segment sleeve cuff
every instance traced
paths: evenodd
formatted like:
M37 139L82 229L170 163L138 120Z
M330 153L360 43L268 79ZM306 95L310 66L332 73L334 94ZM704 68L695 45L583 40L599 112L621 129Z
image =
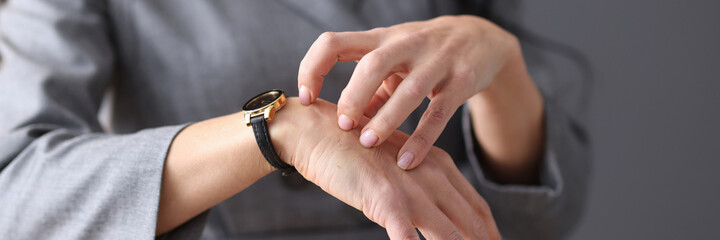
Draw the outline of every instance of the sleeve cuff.
M481 152L475 141L468 107L464 105L462 115L462 123L465 148L475 180L475 186L478 191L494 209L498 209L536 212L552 208L555 199L557 199L563 190L563 180L559 168L556 154L551 146L551 142L546 142L546 147L540 171L540 184L535 186L525 185L505 185L495 182L486 176L479 161ZM508 215L511 219L514 211L505 211L501 213L494 213L494 215ZM517 208L525 208L527 209L521 210Z
M207 210L174 229L162 235L156 237L156 239L162 240L169 239L176 239L180 240L183 239L191 240L200 239L208 219L209 211L211 210ZM172 136L165 147L163 158L162 156L163 161L167 158L167 154L169 150L170 145L179 132L190 124L185 124L179 126L171 127L175 132L171 132ZM157 204L155 210L155 227L157 224L157 212L159 208L160 192L162 184L162 174L160 174L159 186L157 189ZM162 165L164 170L164 162Z
M465 148L472 172L475 187L491 207L493 216L496 220L498 227L505 237L511 237L515 239L557 239L568 233L572 226L576 224L581 212L584 200L588 171L587 149L574 129L573 124L557 106L546 102L544 110L545 124L545 146L540 173L540 184L535 186L515 185L505 185L495 182L485 174L479 161L483 154L474 138L468 106L463 107L462 122Z

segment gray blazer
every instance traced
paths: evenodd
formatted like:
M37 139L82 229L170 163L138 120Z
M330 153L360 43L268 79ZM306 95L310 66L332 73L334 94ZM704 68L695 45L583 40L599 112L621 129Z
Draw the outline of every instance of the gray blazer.
M235 112L246 99L268 88L283 88L296 95L297 65L311 44L322 31L362 30L459 12L455 1L344 1L322 0L305 1L157 0L14 0L0 11L0 53L3 57L0 69L0 239L150 239L154 237L163 164L171 140L188 123ZM508 239L556 239L565 235L578 220L584 200L589 165L587 149L570 117L549 95L552 83L530 60L530 69L546 97L547 148L541 171L541 184L537 186L500 185L486 177L479 162L483 155L472 137L467 109L460 108L436 144L451 154L462 171L489 203L502 233ZM309 239L369 239L386 238L385 231L365 218L362 213L335 199L301 177L282 178L277 174L270 174L247 189L164 236L168 238ZM328 76L321 97L335 102L351 74L354 63L337 65ZM98 117L104 99L110 99L109 120L105 129ZM411 132L422 112L422 107L400 129Z

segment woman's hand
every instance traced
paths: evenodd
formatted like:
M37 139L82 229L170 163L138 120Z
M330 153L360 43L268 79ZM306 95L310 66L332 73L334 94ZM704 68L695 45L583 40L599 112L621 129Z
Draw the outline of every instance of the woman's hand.
M281 159L295 166L300 174L340 200L362 211L372 220L386 228L393 239L418 239L415 226L432 239L454 239L459 236L472 239L499 238L498 232L487 204L457 169L448 155L436 148L430 151L425 164L410 172L403 171L395 166L395 156L408 136L398 131L394 132L383 145L373 148L366 148L357 143L358 129L348 133L327 125L335 124L336 105L320 100L309 107L302 106L297 98L288 98L287 103L268 124L273 143ZM164 168L156 233L162 234L182 224L203 211L240 192L273 170L264 158L257 146L252 129L246 126L242 114L236 113L192 124L178 134L171 145ZM367 118L361 118L360 127L367 122Z
M500 239L499 234L488 205L458 170L449 155L437 148L430 149L424 164L413 171L404 171L394 166L397 153L408 136L398 131L391 132L386 138L385 143L374 148L365 148L357 144L358 129L347 133L327 126L335 123L336 106L320 99L310 107L303 107L294 99L289 99L287 107L294 113L279 111L273 122L280 123L290 121L294 123L294 136L276 143L280 150L279 154L284 160L295 166L300 174L340 200L362 211L371 220L386 228L391 239L419 239L415 227L430 239ZM369 119L361 117L357 122L361 128ZM284 130L278 128L279 134Z
M419 165L443 130L456 109L473 96L487 88L502 71L525 71L519 44L515 37L489 21L475 16L445 16L426 21L405 23L385 28L378 28L361 32L323 33L311 47L301 63L298 77L301 101L305 106L315 102L322 86L323 78L336 62L359 61L357 66L347 86L342 92L337 108L338 124L343 131L357 128L363 116L372 118L359 135L360 142L367 147L378 146L392 137L396 129L422 101L426 96L432 100L413 134L404 144L396 157L398 166L403 169L411 169Z

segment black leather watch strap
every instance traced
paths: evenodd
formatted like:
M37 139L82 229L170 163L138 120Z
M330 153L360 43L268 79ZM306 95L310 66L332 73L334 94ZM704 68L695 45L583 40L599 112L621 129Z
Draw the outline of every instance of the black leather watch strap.
M270 165L275 168L283 171L282 175L286 176L296 171L294 167L284 162L278 155L273 145L270 137L268 128L267 123L264 117L260 116L258 117L254 117L250 119L256 140L261 151L263 155Z

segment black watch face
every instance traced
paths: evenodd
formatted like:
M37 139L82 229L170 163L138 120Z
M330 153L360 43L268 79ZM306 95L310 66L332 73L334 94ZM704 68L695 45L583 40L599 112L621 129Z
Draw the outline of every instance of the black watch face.
M259 95L248 101L243 107L243 111L248 111L257 109L261 108L270 104L277 99L282 95L282 91L278 90L273 90L266 92Z

